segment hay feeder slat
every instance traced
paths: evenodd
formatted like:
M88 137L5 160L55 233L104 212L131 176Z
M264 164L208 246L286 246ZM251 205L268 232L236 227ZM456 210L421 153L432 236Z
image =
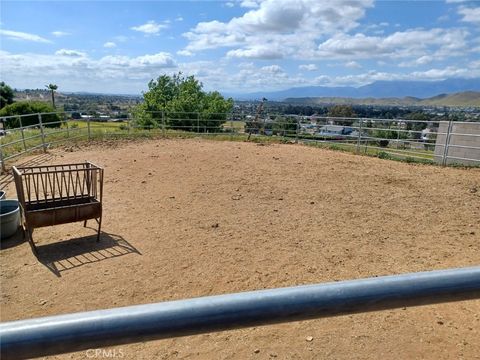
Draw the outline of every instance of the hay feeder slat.
M26 167L12 167L13 174L22 215L22 224L24 233L36 255L37 251L32 235L35 228L83 221L85 227L89 219L94 219L98 222L97 240L99 242L102 218L103 169L90 162L82 163Z

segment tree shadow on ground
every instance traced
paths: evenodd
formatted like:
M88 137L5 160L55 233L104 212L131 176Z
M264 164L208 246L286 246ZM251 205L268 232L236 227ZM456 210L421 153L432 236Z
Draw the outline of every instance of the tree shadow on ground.
M87 264L94 263L134 253L142 255L137 249L121 236L102 232L99 243L96 240L96 235L82 237L55 243L45 245L37 246L38 254L36 258L53 273L57 276L61 278L61 273Z

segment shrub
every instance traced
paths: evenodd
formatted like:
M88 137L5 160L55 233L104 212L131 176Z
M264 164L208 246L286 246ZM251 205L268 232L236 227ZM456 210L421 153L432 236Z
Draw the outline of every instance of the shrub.
M8 116L32 114L32 116L26 116L21 118L21 122L22 126L27 126L39 124L39 119L37 113L50 113L42 115L42 123L47 127L60 127L60 117L56 114L50 114L56 111L52 106L44 102L28 101L23 101L21 102L16 102L6 106L0 110L0 116ZM13 128L20 127L20 121L18 117L5 119L5 128Z
M377 155L378 158L383 159L390 159L392 158L390 154L386 152L382 151L380 151Z
M389 143L389 140L387 140L381 139L383 140L379 140L378 145L381 147L387 147Z

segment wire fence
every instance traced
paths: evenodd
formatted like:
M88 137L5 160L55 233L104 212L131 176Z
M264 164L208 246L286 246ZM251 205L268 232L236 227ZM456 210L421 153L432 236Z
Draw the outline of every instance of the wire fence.
M258 119L251 115L234 113L152 112L133 114L120 118L113 115L90 115L77 112L57 112L1 117L0 122L3 126L0 147L1 170L5 170L6 161L33 151L45 151L56 144L69 143L77 139L91 140L109 137L147 136L152 137L213 137L228 140L274 141L293 141L340 150L414 162L426 162L444 165L456 164L480 166L480 122L434 121L419 120L304 116L276 114L267 114Z

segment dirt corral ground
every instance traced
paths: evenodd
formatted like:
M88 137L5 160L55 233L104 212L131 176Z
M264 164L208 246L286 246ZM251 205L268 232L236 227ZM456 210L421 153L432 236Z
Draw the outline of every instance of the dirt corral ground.
M5 243L1 252L1 321L201 296L409 272L478 265L480 260L480 170L414 165L295 145L267 145L199 140L157 140L99 144L72 151L56 151L45 160L53 164L89 160L105 167L104 218L102 240L96 244L93 231L77 223L35 230L34 236L39 246L39 261L34 257L28 244L12 239ZM199 358L204 359L345 359L480 358L480 301L476 300L383 311L244 329L118 346L124 358L135 359ZM65 354L57 358L85 358L87 353ZM8 183L7 194L15 194L14 183Z

